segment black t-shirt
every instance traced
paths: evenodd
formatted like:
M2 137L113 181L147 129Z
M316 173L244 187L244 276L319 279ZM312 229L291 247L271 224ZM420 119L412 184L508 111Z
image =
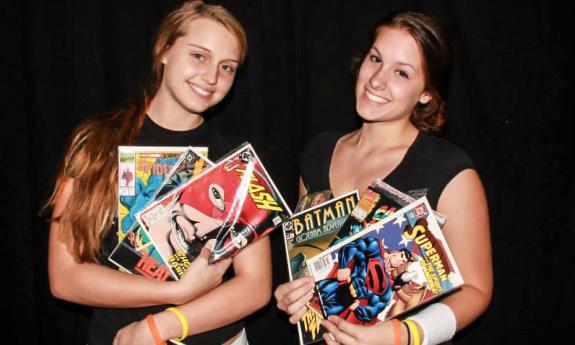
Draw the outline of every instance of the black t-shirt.
M227 153L232 148L221 135L212 129L204 122L198 127L192 130L184 131L172 131L159 126L147 116L134 145L145 146L207 146L210 160L215 161ZM110 345L118 330L132 322L144 319L146 315L156 313L166 309L169 305L135 308L95 308L90 327L88 339L88 345ZM192 344L221 344L241 331L243 327L243 322L239 321L232 324L214 330L190 337L185 342ZM100 260L102 264L113 268L117 268L106 259L113 250L117 244L117 237L111 230L107 237L103 240L101 258Z
M399 190L416 198L426 195L432 208L436 208L440 196L446 185L460 172L474 166L470 158L463 150L443 139L420 132L408 150L399 165L383 180ZM311 139L300 156L300 172L308 192L312 192L330 189L329 170L334 149L338 140L343 136L343 132L330 131L321 133Z

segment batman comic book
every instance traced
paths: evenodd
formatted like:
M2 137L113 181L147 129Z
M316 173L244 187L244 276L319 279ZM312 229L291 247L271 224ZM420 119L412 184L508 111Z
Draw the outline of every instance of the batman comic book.
M136 175L145 176L145 172L149 174L147 180L142 180L141 184L134 184L134 190L128 194L125 190L120 192L120 205L125 206L132 206L126 214L126 210L121 210L120 224L124 223L125 232L118 244L107 259L123 270L133 274L140 274L151 278L163 280L176 278L170 275L170 271L148 236L135 221L135 213L154 200L161 197L199 174L199 173L214 164L206 158L208 151L206 147L188 147L178 157L177 161L170 169L166 176L159 173L164 171L172 161L172 156L167 160L163 157L155 157L155 161L151 159L156 151L165 151L167 148L145 147L147 148L119 147L122 153L138 150L140 154L134 154L141 159L132 166L126 165L126 160L121 161L120 169L122 178L120 186L125 185L126 171L136 168ZM160 165L160 169L152 164L154 163L161 164L166 163L166 167ZM143 186L146 181L147 185Z
M438 297L453 291L463 284L463 280L433 212L426 198L422 197L379 222L370 225L364 230L344 240L311 259L307 263L316 283L324 316L337 315L355 324L371 325L405 313Z
M361 196L356 208L352 211L350 216L333 239L330 247L346 238L365 229L369 225L377 222L392 214L397 210L407 205L416 199L394 188L380 179L376 179ZM434 212L441 227L445 223L446 217L438 212Z
M216 239L210 262L233 256L250 243L266 235L287 218L291 216L291 212L251 145L244 143L195 178L152 203L137 215L140 225L148 234L172 273L176 277L181 277L189 265L198 255L201 249L208 240Z
M306 266L306 259L313 257L328 248L330 242L357 203L359 197L356 190L336 198L331 199L297 213L282 223L282 227L287 255L290 280L296 279L302 276L309 276L310 274ZM308 309L298 324L299 344L310 344L320 341L325 330L320 325L323 319L317 291L308 305ZM318 195L326 196L323 194L315 194L308 198L311 202ZM303 197L297 205L302 205ZM305 201L305 205L310 204Z

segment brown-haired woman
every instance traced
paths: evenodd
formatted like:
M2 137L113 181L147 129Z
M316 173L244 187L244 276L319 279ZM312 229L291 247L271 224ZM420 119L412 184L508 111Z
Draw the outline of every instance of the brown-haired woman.
M117 204L117 145L208 146L210 158L217 159L231 149L224 139L204 122L202 113L222 100L233 85L236 73L246 55L247 43L243 28L230 12L219 6L207 5L200 1L186 2L167 16L161 25L154 46L151 79L138 102L105 115L92 118L78 127L72 135L50 204L53 208L49 244L49 272L51 292L59 298L96 307L90 329L88 344L156 344L169 339L181 338L187 326L192 344L247 343L241 319L267 304L271 295L271 258L268 238L258 241L235 257L212 265L207 264L209 248L204 249L201 256L193 262L182 279L176 282L165 282L123 273L109 267L106 258L117 240L112 228ZM233 264L234 277L221 284L224 272ZM166 311L165 304L178 305L177 311Z
M438 132L445 122L445 110L449 63L449 53L445 37L436 22L428 15L412 12L404 12L388 18L377 25L371 47L365 56L357 74L356 89L356 110L364 122L359 130L346 134L330 132L320 134L308 144L301 157L300 195L329 188L336 196L356 188L361 193L378 177L404 192L426 193L431 206L448 217L443 230L465 282L463 288L414 314L408 314L422 338L424 344L434 344L446 341L481 315L489 304L492 292L492 267L490 237L487 203L480 179L467 154L457 147L430 134ZM387 321L374 326L354 325L335 315L330 317L321 324L329 331L323 336L327 344L408 344L408 327L404 322L393 332L395 321ZM296 323L306 310L305 303L312 297L313 279L306 277L281 285L274 291L278 307L290 315L290 322ZM415 344L413 335L410 343Z

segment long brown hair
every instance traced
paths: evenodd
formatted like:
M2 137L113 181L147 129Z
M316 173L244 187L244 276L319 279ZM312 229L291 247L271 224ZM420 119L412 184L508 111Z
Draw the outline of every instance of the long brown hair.
M152 64L149 79L144 86L139 98L126 106L114 110L109 113L90 118L75 129L67 144L66 152L57 177L54 190L45 208L52 208L69 181L73 179L73 191L61 214L53 215L52 221L58 221L63 241L67 244L76 260L80 262L95 262L100 249L102 236L109 231L117 211L118 186L117 149L118 145L129 145L134 143L144 121L147 108L160 87L163 75L162 57L179 37L185 35L186 26L190 21L199 17L209 18L221 24L236 36L240 45L240 64L244 61L247 49L247 39L243 28L237 19L222 6L208 5L200 1L188 1L167 15L158 30L152 54Z
M410 118L412 122L419 130L429 133L436 133L440 131L446 122L447 95L449 86L451 61L451 52L446 34L436 20L428 14L417 12L409 11L392 15L384 19L377 24L373 33L374 39L382 28L387 27L402 29L406 31L414 38L422 53L423 58L422 62L425 80L425 87L432 97L431 101L426 104L417 104Z

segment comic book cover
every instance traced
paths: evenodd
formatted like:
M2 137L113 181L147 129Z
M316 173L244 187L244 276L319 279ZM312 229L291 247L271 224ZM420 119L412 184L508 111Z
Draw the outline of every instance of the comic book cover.
M320 204L332 198L333 196L330 190L321 191L310 193L300 198L296 207L294 211L294 215L302 211L312 207Z
M250 144L246 142L237 149L231 152L195 178L149 205L137 215L138 222L149 235L174 276L181 277L191 261L196 258L204 244L212 238L216 240L210 262L235 255L238 251L250 243L266 235L291 214L290 210Z
M288 266L290 281L303 276L310 276L309 271L306 266L306 259L314 256L327 249L333 237L356 205L359 198L358 191L354 191L324 202L296 213L291 217L282 223L282 227L286 249L286 255L288 259ZM309 303L307 311L298 323L299 344L309 344L320 341L325 330L320 327L323 317L319 303L317 291ZM324 195L314 193L309 200L314 200L316 195Z
M369 225L377 222L392 214L399 209L409 204L416 199L394 188L380 179L376 179L361 196L358 204L332 241L331 246L346 238L363 230ZM447 217L435 211L436 218L442 227Z
M426 198L422 197L379 222L368 226L365 230L348 238L318 255L308 260L308 265L316 283L324 316L337 315L355 324L369 325L395 317L454 290L463 284L463 280L435 217Z
M153 244L147 233L143 231L136 221L131 227L107 259L123 270L133 274L140 274L152 278L162 280L172 280L176 278L170 274L170 270ZM174 189L188 181L195 176L199 175L203 170L214 164L207 158L207 148L203 147L189 147L180 156L178 160L159 187L157 189L151 188L147 191L152 195L147 202L148 203L165 195Z

